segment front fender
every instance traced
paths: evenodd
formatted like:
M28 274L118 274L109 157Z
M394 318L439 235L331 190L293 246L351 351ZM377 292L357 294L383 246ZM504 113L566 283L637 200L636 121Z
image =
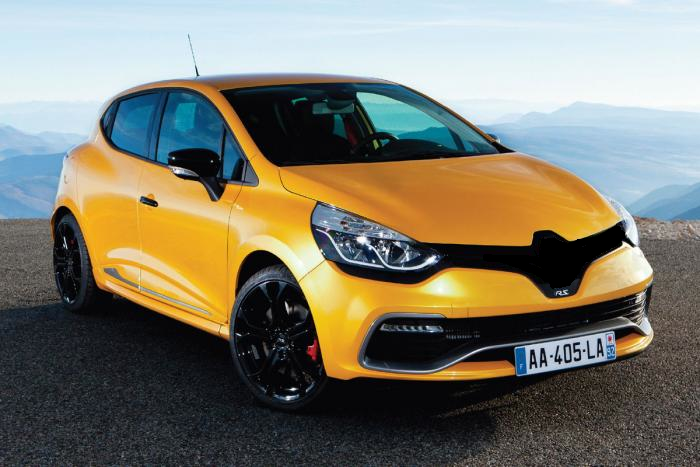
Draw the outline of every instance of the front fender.
M249 256L257 252L263 252L273 255L287 267L298 282L321 263L324 259L312 235L310 224L311 214L316 204L314 200L291 194L285 190L277 188L260 187L252 189L244 187L232 212L229 228L229 314L233 306L242 265Z

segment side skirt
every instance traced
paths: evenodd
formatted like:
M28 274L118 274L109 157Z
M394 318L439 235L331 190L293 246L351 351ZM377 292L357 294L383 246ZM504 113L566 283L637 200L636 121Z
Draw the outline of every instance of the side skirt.
M159 293L154 296L162 299L160 301L145 294L152 291L139 287L136 283L121 277L115 269L111 268L105 268L105 286L112 292L128 300L146 308L217 336L228 340L228 327L212 321L204 317L185 312L181 309L167 303L164 299L170 301L169 297L162 297ZM208 312L201 310L200 312L210 316Z

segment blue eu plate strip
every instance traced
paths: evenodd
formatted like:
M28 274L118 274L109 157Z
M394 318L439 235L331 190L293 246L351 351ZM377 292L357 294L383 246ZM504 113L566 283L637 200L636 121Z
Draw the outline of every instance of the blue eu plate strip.
M515 350L516 375L520 376L527 374L527 367L526 352L524 347L517 347Z

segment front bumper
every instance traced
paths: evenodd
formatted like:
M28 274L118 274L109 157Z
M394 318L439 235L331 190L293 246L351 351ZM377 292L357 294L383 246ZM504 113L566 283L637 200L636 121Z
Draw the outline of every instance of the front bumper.
M441 359L417 366L414 362L401 366L389 361L367 360L368 336L387 318L399 316L419 318L426 315L449 320L454 319L500 317L583 307L623 298L644 292L652 282L652 271L640 249L625 245L600 258L589 266L575 295L556 299L548 298L526 277L513 272L472 269L447 269L417 284L404 284L364 279L346 274L330 261L323 262L300 281L314 316L327 375L341 379L361 377L421 380L474 380L515 375L514 364L505 355L516 346L535 341L541 341L611 330L618 332L617 355L623 357L639 352L648 346L654 335L646 315L635 322L622 316L593 323L584 323L576 327L530 339L521 337L503 341L492 341L487 345L465 346Z

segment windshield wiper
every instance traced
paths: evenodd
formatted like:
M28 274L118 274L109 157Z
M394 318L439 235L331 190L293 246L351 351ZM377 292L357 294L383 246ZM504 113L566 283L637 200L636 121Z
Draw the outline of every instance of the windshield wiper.
M376 162L385 162L407 160L422 160L434 158L442 158L465 157L477 155L479 153L472 153L457 151L436 151L418 152L406 151L386 156L374 156L363 159L326 159L304 160L296 160L285 163L285 166L301 166L312 165L335 164L365 163Z
M291 161L285 164L285 166L296 166L313 165L332 164L336 164L357 162L361 162L363 161L358 161L342 159L319 159L315 160L299 160Z
M403 152L383 157L377 156L366 159L374 162L408 160L421 160L435 158L441 158L464 157L477 155L475 153L471 153L456 151L429 151L427 152Z

